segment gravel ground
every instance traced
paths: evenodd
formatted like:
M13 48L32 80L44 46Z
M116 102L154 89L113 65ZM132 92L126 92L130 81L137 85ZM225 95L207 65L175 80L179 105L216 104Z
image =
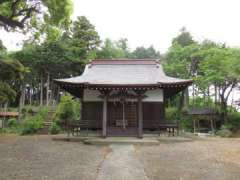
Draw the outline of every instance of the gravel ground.
M167 142L162 143L158 146L148 146L136 147L138 156L143 164L145 171L147 175L150 180L235 180L240 179L240 139L205 138L197 139L191 141Z
M142 165L138 167L140 172L146 175L146 179L153 180L235 180L240 179L240 139L203 138L191 140L173 140L167 138L158 145L150 146L142 146L126 147L118 148L116 145L104 146L84 145L78 142L53 141L51 136L0 136L0 180L76 180L95 180L100 177L104 177L104 172L109 173L109 168L118 169L119 165L119 171L130 168L136 161ZM115 175L120 176L118 171ZM116 159L120 159L120 164ZM114 177L114 173L111 175Z
M149 180L146 175L143 167L136 155L135 150L133 145L129 145L117 144L119 145L113 144L115 145L110 145L111 150L112 150L105 159L98 174L97 180Z
M0 137L0 180L70 180L80 179L85 180L92 180L96 179L98 167L101 163L106 152L106 147L92 146L84 145L80 143L72 142L57 141L53 141L50 137L43 135L39 136L8 136Z

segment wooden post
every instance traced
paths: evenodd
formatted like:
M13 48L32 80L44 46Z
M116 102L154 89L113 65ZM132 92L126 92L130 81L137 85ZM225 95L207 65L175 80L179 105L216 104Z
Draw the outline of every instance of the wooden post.
M107 95L105 95L103 101L103 114L102 129L102 135L105 139L107 136Z
M194 135L196 132L196 126L195 119L193 119L194 127Z
M46 93L46 104L48 107L49 103L49 97L50 83L50 75L48 71L47 76L47 80Z
M40 106L44 105L43 104L43 75L41 72L40 83Z
M213 119L210 120L211 126L212 134L214 134L214 128Z
M143 112L142 103L142 99L140 95L139 94L138 101L138 137L141 138L143 137Z

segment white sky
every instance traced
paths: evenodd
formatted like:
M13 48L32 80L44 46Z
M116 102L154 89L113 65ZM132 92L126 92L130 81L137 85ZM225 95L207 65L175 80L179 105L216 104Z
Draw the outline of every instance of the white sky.
M189 32L193 35L196 40L202 40L205 38L219 42L225 43L230 46L240 46L240 0L100 0L74 0L74 12L73 19L82 15L86 16L92 24L94 24L102 39L109 38L116 40L120 38L128 38L131 49L137 46L148 46L152 45L163 54L170 45L172 38L176 36L181 28L185 26ZM3 31L0 31L0 38L9 49L10 51L21 47L16 45L21 43L24 36L20 34L7 33Z

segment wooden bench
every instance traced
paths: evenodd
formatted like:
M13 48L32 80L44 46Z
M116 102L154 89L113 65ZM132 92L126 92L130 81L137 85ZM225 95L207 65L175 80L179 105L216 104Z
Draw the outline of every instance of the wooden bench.
M162 131L168 132L168 136L172 134L174 137L176 132L178 136L179 132L179 125L178 123L170 122L161 122L163 123L159 123L158 128L159 126L159 136L161 135Z
M87 131L87 136L88 134L88 129L89 131L88 127L89 128L88 124L88 120L80 120L79 122L71 123L67 124L67 129L66 127L67 131L69 137L70 136L70 132L73 136L79 136L81 130L86 129Z

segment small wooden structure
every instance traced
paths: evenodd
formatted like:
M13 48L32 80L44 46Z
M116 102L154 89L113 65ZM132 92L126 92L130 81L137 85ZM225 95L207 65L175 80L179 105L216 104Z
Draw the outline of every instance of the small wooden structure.
M7 118L13 118L11 117L17 118L19 114L18 112L0 112L0 118L4 117Z
M192 117L193 121L194 133L195 133L199 132L201 127L200 126L200 121L208 121L210 124L210 128L212 132L214 132L216 125L215 119L216 111L215 113L214 109L210 108L193 108L188 110L187 114Z
M6 124L5 121L6 120L10 118L16 118L20 115L19 114L18 112L14 112L7 111L3 112L0 112L0 128L4 128L5 124Z
M87 121L88 129L101 129L103 137L112 136L137 136L141 138L143 135L143 130L158 130L160 122L164 121L165 111L165 100L188 87L192 82L192 80L181 79L170 77L165 74L161 65L158 60L148 59L118 59L114 60L94 60L87 64L82 75L80 76L64 79L56 79L55 82L63 89L79 98L82 102L81 115L82 120Z

